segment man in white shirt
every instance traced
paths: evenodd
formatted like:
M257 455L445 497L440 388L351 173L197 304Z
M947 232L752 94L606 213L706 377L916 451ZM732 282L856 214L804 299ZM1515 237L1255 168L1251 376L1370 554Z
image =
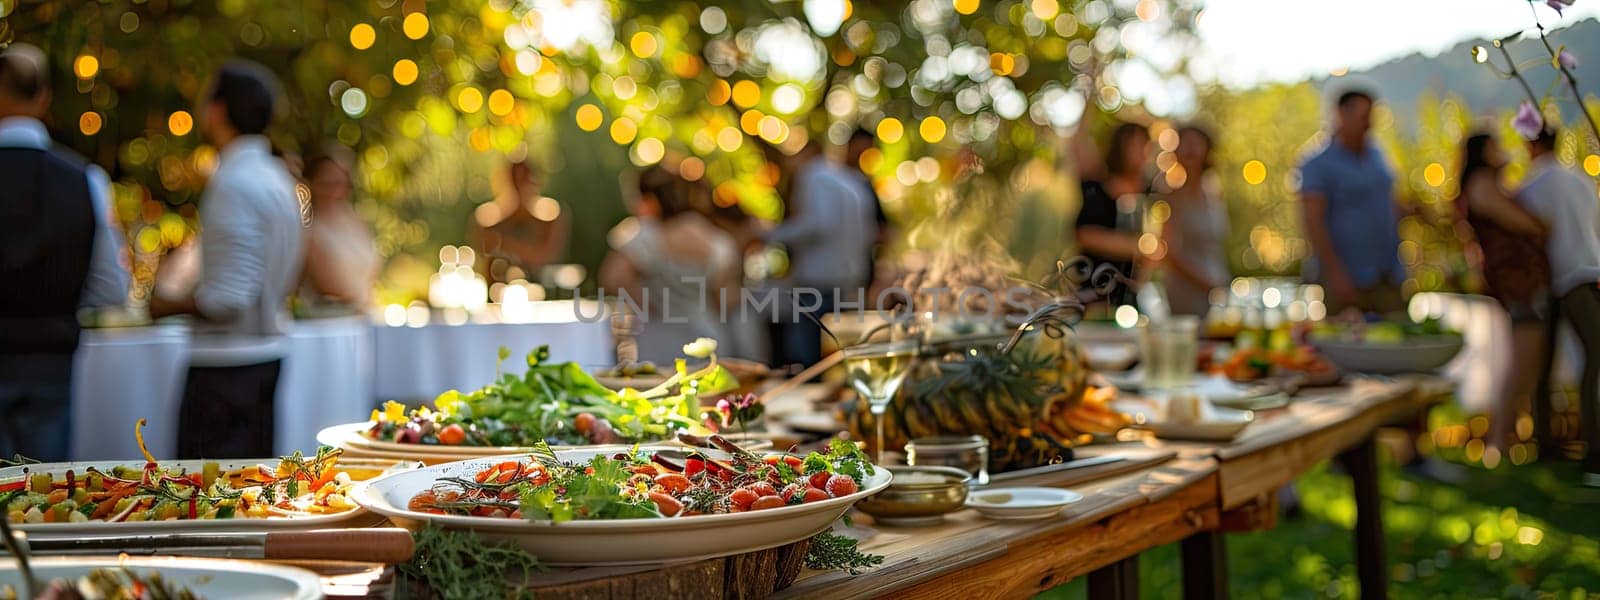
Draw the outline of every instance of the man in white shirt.
M789 160L796 165L792 195L784 200L792 204L790 213L780 225L767 233L764 239L769 243L784 244L789 256L789 289L795 296L782 302L819 318L832 311L839 300L860 301L869 276L872 245L877 238L874 199L853 170L828 160L815 142L809 142ZM821 329L815 322L796 312L781 324L779 343L773 360L779 364L813 364L821 359Z
M277 101L276 81L270 72L255 63L236 62L223 66L198 106L207 140L221 149L217 166L200 201L201 276L192 294L179 298L154 297L151 302L152 317L187 313L198 316L179 424L179 452L183 458L259 458L272 453L275 391L284 351L288 320L286 298L298 277L303 253L301 212L293 181L281 160L272 155L269 141L263 134L272 119Z
M67 460L70 432L72 363L79 337L78 308L122 305L128 292L128 276L120 261L124 242L111 222L109 182L104 171L65 149L54 147L42 119L51 103L46 55L32 46L17 44L0 53L0 183L0 279L17 290L0 296L0 459L19 454L44 461ZM95 402L113 402L113 398L94 398Z
M1544 224L1548 231L1547 252L1551 267L1551 294L1559 299L1560 311L1576 330L1585 354L1579 391L1580 407L1588 449L1584 462L1584 485L1600 488L1600 196L1595 181L1561 165L1554 155L1555 132L1547 129L1528 143L1532 164L1524 186L1518 195L1524 207Z

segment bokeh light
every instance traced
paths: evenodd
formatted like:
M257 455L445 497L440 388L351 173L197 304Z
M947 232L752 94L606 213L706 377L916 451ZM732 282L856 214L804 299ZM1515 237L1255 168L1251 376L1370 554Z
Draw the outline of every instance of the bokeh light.
M430 22L425 14L418 12L414 12L409 14L404 18L402 26L402 31L409 39L418 40L426 36L430 28Z
M359 23L350 29L349 40L351 45L358 50L365 50L370 48L376 43L376 31L370 24L364 23Z
M183 136L188 134L192 131L194 123L192 115L189 112L180 110L170 114L167 122L169 131L174 135L179 136Z
M575 115L576 122L580 129L587 131L595 131L600 127L603 121L603 116L601 110L595 105L586 103L582 105L576 110Z
M79 119L79 130L85 135L91 136L97 134L101 129L103 125L102 118L98 113L91 111L82 114Z
M1249 160L1243 167L1242 174L1245 181L1252 185L1258 185L1265 181L1267 174L1267 170L1265 164L1259 160Z

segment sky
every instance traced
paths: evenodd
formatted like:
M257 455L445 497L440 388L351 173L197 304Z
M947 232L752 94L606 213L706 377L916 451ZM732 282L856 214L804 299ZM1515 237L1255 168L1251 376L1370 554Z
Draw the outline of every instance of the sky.
M1295 81L1345 68L1360 70L1418 51L1432 56L1464 40L1504 36L1520 29L1534 29L1533 16L1525 0L1208 0L1197 24L1205 58L1191 62L1196 78L1241 88L1266 81ZM1548 29L1600 16L1600 0L1579 0L1560 17L1541 0L1536 3L1539 17Z

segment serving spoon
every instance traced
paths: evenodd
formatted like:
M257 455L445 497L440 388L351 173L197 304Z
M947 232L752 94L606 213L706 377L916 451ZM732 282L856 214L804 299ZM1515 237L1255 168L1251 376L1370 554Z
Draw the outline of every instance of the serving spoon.
M11 527L8 518L0 516L0 533L3 533L4 543L17 562L28 592L27 598L38 598L42 592L29 564L26 541L19 536Z

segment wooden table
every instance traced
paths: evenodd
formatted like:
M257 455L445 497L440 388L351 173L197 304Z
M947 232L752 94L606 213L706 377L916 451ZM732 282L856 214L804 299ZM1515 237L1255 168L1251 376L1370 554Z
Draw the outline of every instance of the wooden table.
M751 581L779 589L777 598L1011 598L1028 596L1086 575L1092 598L1138 598L1138 555L1153 547L1181 541L1186 597L1227 598L1225 533L1268 528L1275 524L1276 491L1321 461L1339 458L1355 482L1358 513L1356 537L1363 598L1383 598L1386 586L1373 435L1379 427L1406 421L1451 389L1446 381L1429 376L1398 379L1358 379L1337 388L1305 390L1289 407L1258 413L1258 420L1229 444L1205 444L1152 439L1079 449L1081 458L1110 453L1127 457L1121 462L1032 479L1025 484L1070 487L1086 496L1053 519L1027 522L990 521L969 510L950 514L942 525L920 528L875 527L870 517L855 513L856 525L845 532L862 539L862 550L884 556L883 565L860 573L801 571L791 586L774 580L781 564L794 565L804 554L803 544L732 557L664 566L556 569L536 574L532 590L542 598L618 598L654 595L693 597L750 597Z
M1454 388L1449 381L1434 376L1412 376L1395 379L1355 379L1340 387L1306 390L1286 408L1258 413L1258 420L1229 444L1159 443L1186 456L1209 455L1217 464L1218 502L1221 509L1221 527L1194 535L1182 543L1185 594L1192 598L1228 597L1224 533L1267 529L1275 525L1278 490L1323 460L1337 459L1353 480L1357 512L1355 538L1358 571L1363 598L1386 597L1387 578L1374 437L1379 427L1406 424Z
M990 521L967 509L947 516L944 524L929 528L901 529L884 527L861 545L864 551L885 556L883 566L856 575L840 572L805 572L794 585L777 594L783 598L858 598L884 596L903 598L994 598L1028 596L1083 575L1090 575L1091 597L1137 597L1136 558L1141 551L1217 527L1218 515L1214 462L1206 458L1184 458L1168 452L1152 453L1150 448L1113 446L1083 453L1116 452L1146 464L1130 472L1081 483L1061 480L1086 496L1053 520L1018 522Z

